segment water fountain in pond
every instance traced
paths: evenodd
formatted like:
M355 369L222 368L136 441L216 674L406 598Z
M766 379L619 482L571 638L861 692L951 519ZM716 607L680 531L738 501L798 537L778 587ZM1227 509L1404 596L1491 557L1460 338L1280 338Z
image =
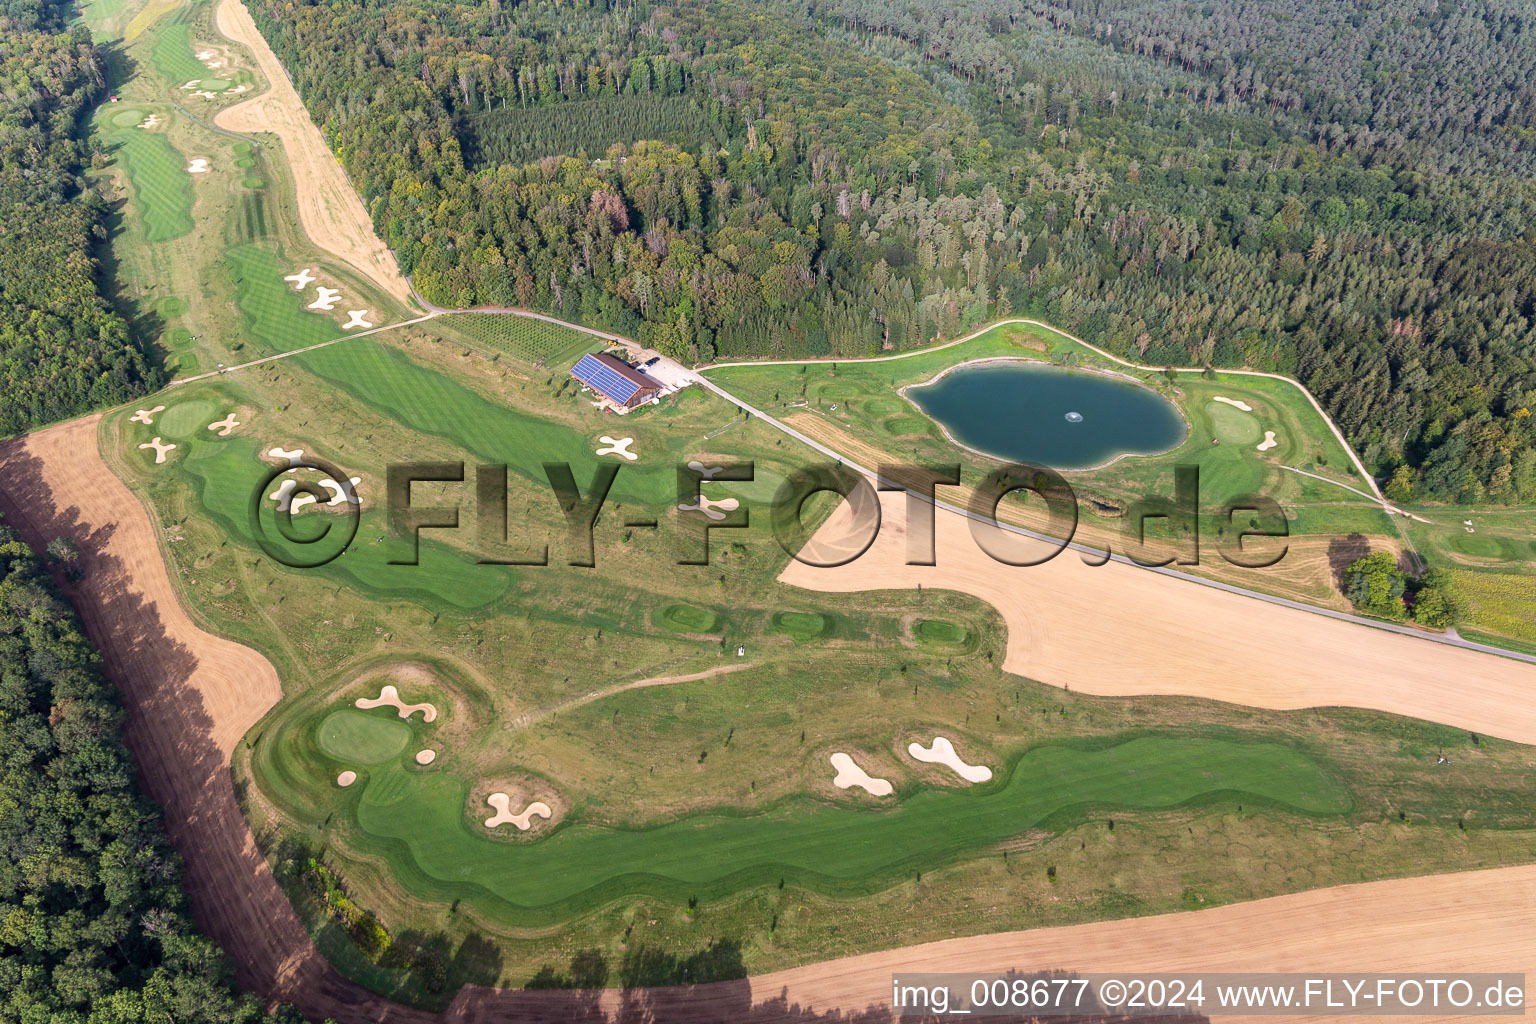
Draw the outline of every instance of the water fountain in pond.
M1065 419L1071 423L1078 423L1082 422L1084 417L1080 412L1072 411L1065 414Z

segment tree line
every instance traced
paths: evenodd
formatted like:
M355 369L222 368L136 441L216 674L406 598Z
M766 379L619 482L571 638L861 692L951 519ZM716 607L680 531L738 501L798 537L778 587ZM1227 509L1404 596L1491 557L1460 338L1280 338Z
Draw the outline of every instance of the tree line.
M127 324L100 294L95 247L105 239L106 204L80 178L91 152L81 124L90 107L103 97L106 84L101 56L84 26L67 27L70 5L52 0L13 0L0 7L0 80L5 86L5 102L0 113L0 273L0 437L97 407L122 402L160 386L162 379Z
M863 355L923 346L1009 312L1031 312L1142 363L1253 367L1296 375L1316 393L1371 468L1402 500L1536 502L1536 293L1536 199L1528 189L1523 71L1536 53L1518 7L1384 0L1363 13L1344 1L1245 0L1239 12L1116 0L952 0L942 5L866 0L625 0L534 1L469 10L433 0L403 0L364 18L361 0L302 5L260 0L254 13L360 190L376 226L425 297L442 305L517 304L624 333L684 359ZM1284 47L1253 26L1273 25Z

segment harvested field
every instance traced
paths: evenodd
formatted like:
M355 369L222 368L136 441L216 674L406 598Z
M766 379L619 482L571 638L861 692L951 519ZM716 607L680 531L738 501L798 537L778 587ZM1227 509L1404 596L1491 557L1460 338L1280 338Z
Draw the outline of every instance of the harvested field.
M1275 709L1333 706L1366 708L1448 724L1523 743L1536 743L1536 709L1526 697L1536 685L1536 666L1337 620L1171 578L1117 562L1088 567L1076 551L1066 551L1038 567L1013 567L994 560L977 546L965 517L939 508L936 515L936 566L905 565L905 496L889 492L883 495L882 525L874 545L859 559L837 568L815 568L793 560L779 580L817 591L844 592L897 588L949 589L977 596L995 606L1010 628L1004 669L1047 683L1105 696L1185 695ZM816 537L834 538L848 533L848 503L842 503ZM1006 541L1015 558L1046 553L1046 544L1011 536Z
M259 655L200 631L181 611L144 508L113 478L95 451L96 416L66 424L0 447L4 514L33 541L64 534L82 540L88 579L75 594L86 628L104 651L109 672L122 688L132 717L128 733L148 793L165 805L169 834L188 862L186 878L199 924L231 954L240 983L274 999L293 1000L308 1016L350 1022L570 1020L582 1009L594 1020L618 1012L621 998L663 1020L814 1021L835 1009L858 1010L884 1003L892 969L1133 969L1530 970L1536 929L1523 909L1536 899L1536 866L1332 888L1189 914L966 938L844 959L740 981L626 993L510 992L466 988L442 1016L395 1006L340 978L317 953L261 857L235 801L227 770L228 756L240 737L280 694L270 667Z
M387 293L408 306L411 302L411 291L392 254L380 240L342 168L308 114L290 81L240 0L220 0L215 23L222 34L250 50L269 86L265 92L219 112L214 124L229 131L244 133L271 132L280 138L292 171L302 227L310 240L354 268Z

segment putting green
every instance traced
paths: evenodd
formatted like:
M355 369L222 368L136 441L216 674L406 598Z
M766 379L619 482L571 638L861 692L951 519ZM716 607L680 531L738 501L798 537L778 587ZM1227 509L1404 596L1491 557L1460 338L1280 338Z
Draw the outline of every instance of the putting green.
M780 612L773 617L773 626L776 631L789 635L799 642L818 638L830 631L831 623L827 617L818 613L796 612Z
M145 117L139 109L129 108L113 114L110 122L117 127L133 127L139 124Z
M676 604L662 609L658 614L658 623L668 629L684 632L706 633L715 629L718 624L718 617L709 610L690 605Z
M242 179L242 185L247 188L254 189L259 189L264 187L265 183L262 178L254 176L248 176Z
M1226 403L1213 401L1205 405L1205 411L1211 422L1213 434L1224 443L1243 445L1257 443L1264 435L1257 418L1252 415Z
M967 630L958 624L944 620L924 619L916 623L915 634L921 640L931 642L956 644L964 642L968 636Z
M329 756L347 764L378 765L397 757L403 752L412 735L411 728L397 717L386 717L381 713L368 714L348 707L329 714L321 723L316 734L318 745Z
M185 299L175 296L169 296L160 300L157 304L157 309L161 316L169 319L187 312L189 305Z
M247 156L243 156L234 160L234 166L241 169L249 169L254 167L255 163L254 159Z
M889 416L901 412L906 405L898 400L890 399L872 399L862 403L863 410L873 416L880 417Z
M163 434L175 438L185 438L191 436L200 436L199 431L205 432L207 424L218 418L212 403L201 400L175 402L159 417L158 425Z
M831 895L854 895L878 891L904 878L1037 827L1057 830L1108 810L1169 808L1222 799L1283 806L1305 814L1340 814L1352 807L1346 789L1306 755L1280 744L1185 734L1140 736L1109 747L1041 746L1028 752L996 783L983 787L921 789L878 814L794 798L756 814L702 814L648 828L609 828L575 822L539 841L510 846L475 835L464 812L471 782L446 773L415 773L396 763L371 774L356 810L358 824L408 890L436 898L483 897L499 918L523 924L557 921L609 901L645 894L670 900L721 898L742 889L773 884L782 878Z
M883 426L889 433L899 436L910 436L924 434L928 434L930 430L929 422L921 417L913 416L895 416L883 422Z
M182 328L176 328L167 333L165 344L172 348L178 349L185 348L191 345L192 341L192 336L189 330Z
M821 384L817 389L817 393L820 398L827 400L840 400L852 397L862 393L862 389L855 384L842 382Z
M1511 554L1497 536L1489 534L1476 532L1468 533L1463 529L1450 534L1450 546L1458 553L1476 558L1488 559L1507 558Z

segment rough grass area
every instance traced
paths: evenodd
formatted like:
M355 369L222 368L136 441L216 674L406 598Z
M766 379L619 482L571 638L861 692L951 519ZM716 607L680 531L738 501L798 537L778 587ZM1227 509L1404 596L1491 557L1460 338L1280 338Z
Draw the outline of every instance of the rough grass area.
M585 351L602 347L602 341L593 335L528 317L475 313L445 316L437 326L447 332L463 336L467 342L480 345L538 367L565 368L565 364L573 364Z

